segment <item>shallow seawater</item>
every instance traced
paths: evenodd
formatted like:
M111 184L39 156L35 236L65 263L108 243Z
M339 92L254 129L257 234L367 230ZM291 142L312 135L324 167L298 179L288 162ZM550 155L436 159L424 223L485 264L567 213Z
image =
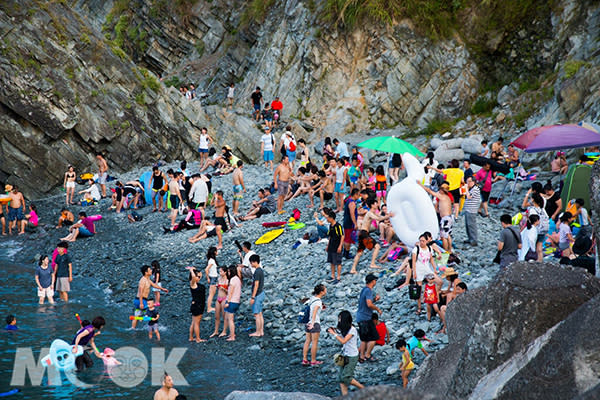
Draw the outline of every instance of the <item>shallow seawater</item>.
M175 387L189 399L222 399L233 390L249 387L243 375L226 357L203 351L201 346L189 345L181 335L169 334L169 327L161 326L161 342L148 340L145 323L140 322L136 331L130 329L128 318L131 310L123 304L116 304L112 299L110 290L101 288L90 278L77 277L72 284L73 300L67 304L58 301L55 305L39 305L34 280L35 265L16 265L12 262L0 259L0 324L0 394L16 388L21 392L7 398L32 399L48 398L55 399L141 398L150 399L159 387L152 384L152 372L161 376L163 370L152 357L153 352L160 353L163 348L166 360L174 348L187 348L176 366L189 386L180 380L175 382ZM102 360L92 355L94 366L75 377L90 387L84 388L76 386L63 374L59 385L48 383L48 373L44 375L40 385L32 385L30 375L25 375L25 386L10 386L15 368L17 347L31 349L35 362L39 363L41 348L48 348L54 339L62 339L70 343L79 327L75 313L91 321L95 316L102 315L107 321L106 327L95 340L100 352L106 347L114 349L119 354L129 354L122 348L129 346L140 352L149 364L147 370L132 362L130 368L136 369L134 382L141 382L133 387L118 386L105 369ZM5 317L10 314L15 314L19 328L17 332L4 331ZM7 242L3 242L0 250L4 258Z

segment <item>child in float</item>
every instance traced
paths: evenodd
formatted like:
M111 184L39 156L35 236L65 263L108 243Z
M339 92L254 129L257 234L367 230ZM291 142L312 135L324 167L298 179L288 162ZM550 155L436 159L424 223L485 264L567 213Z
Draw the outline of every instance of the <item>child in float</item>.
M102 358L102 356L97 350L97 348L94 342L94 337L100 334L102 329L106 324L105 319L101 316L97 316L91 323L87 320L83 320L81 323L81 329L78 330L71 344L73 345L73 354L77 353L77 346L80 345L84 348L84 353L75 359L76 369L77 373L83 371L84 367L90 368L93 364L93 361L87 352L92 350L98 358Z
M53 272L52 268L49 267L49 259L47 255L43 255L40 257L39 264L35 273L35 279L37 286L37 292L39 299L39 304L44 304L45 297L47 297L50 304L54 304L53 297L54 293L53 289L55 280L55 275Z
M406 388L408 384L408 377L414 368L415 366L413 362L409 351L407 347L407 343L404 339L400 339L396 344L395 348L402 353L402 361L399 367L401 374L403 382L403 387Z
M5 330L10 331L14 331L18 330L17 321L15 316L13 315L8 315L5 319L7 326L6 324Z
M224 303L227 298L227 296L229 281L227 274L228 274L228 270L227 266L219 266L219 274L217 282L217 301L215 304L215 328L214 332L210 336L210 338L217 336L219 334L219 330L221 318L224 316ZM223 331L220 337L226 336L227 332L227 324L224 323L223 327Z
M158 310L156 310L155 304L154 300L148 300L147 302L148 308L146 312L145 316L150 318L148 325L149 339L152 339L153 335L155 331L157 340L160 341L160 336L158 323L159 315Z
M379 165L376 169L375 182L375 187L376 195L378 200L384 202L387 194L387 178L386 178L383 166Z

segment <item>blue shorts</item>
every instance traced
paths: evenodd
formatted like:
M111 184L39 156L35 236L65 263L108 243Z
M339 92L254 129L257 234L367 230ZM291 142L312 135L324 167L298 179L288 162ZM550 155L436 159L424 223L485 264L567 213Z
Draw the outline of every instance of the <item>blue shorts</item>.
M134 307L136 310L140 309L140 303L139 298L135 298L133 302ZM147 299L143 299L144 310L145 309L147 309Z
M263 159L265 162L269 161L273 161L274 159L274 154L272 150L265 150L263 153Z
M260 104L254 104L253 107L255 111L260 111L261 107Z
M293 162L295 160L296 156L296 152L295 151L291 152L293 151L286 150L286 155L288 156L289 162Z
M94 234L89 231L86 227L83 226L78 228L79 230L79 236L84 237L90 237L94 235Z
M235 314L237 311L240 305L239 303L228 303L228 306L223 310L228 313Z
M203 153L208 153L208 148L198 148L198 152Z
M254 305L253 303L252 308L252 313L254 314L258 314L262 312L264 299L265 299L265 293L264 291L255 297Z
M218 277L209 277L209 284L210 286L217 285L218 283Z
M339 193L345 193L345 186L344 188L342 187L343 183L335 183L335 187L334 192Z
M15 208L9 207L8 216L8 221L16 221L14 220L20 221L24 219L24 215L21 207L17 208Z

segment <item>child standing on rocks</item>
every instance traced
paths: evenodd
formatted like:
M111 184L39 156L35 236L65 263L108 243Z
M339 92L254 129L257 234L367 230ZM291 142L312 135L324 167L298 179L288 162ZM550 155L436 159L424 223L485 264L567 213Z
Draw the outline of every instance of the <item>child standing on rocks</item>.
M341 225L336 222L334 210L328 210L327 219L330 225L328 233L329 239L327 247L327 262L331 264L331 282L335 284L339 283L341 276L342 252L342 247L344 240L344 232ZM337 272L337 279L336 276L336 270Z
M403 387L406 388L408 384L408 377L414 368L415 366L411 358L410 352L408 351L406 342L404 339L400 339L396 344L395 348L402 353L402 362L399 367L402 375Z

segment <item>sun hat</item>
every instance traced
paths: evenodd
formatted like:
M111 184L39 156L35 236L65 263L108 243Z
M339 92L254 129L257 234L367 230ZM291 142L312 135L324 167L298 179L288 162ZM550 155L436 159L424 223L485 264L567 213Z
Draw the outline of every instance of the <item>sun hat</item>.
M444 271L444 272L441 277L441 278L445 278L449 276L458 275L458 272L453 269L455 268L449 267Z

